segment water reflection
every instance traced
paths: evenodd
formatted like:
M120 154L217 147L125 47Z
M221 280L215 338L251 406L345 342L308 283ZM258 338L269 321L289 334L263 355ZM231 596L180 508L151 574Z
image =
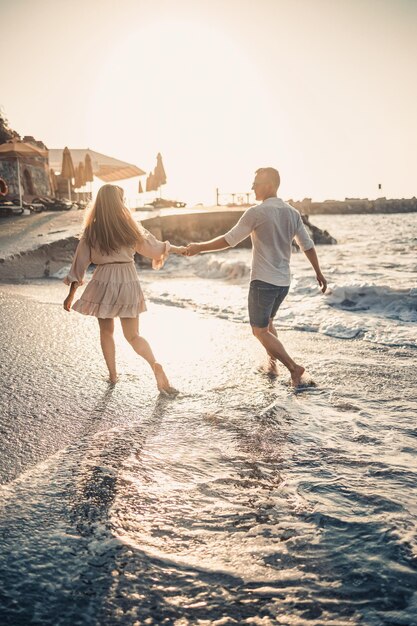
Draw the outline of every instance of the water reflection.
M398 368L392 369L393 351L294 332L287 335L295 352L305 354L321 388L294 395L279 379L274 382L252 371L260 354L244 325L196 317L191 312L161 309L148 316L144 331L183 391L177 399L156 398L154 383L148 369L123 348L119 356L128 373L115 388L108 388L100 378L101 355L92 350L97 328L86 324L86 337L69 363L62 367L62 335L69 343L74 331L71 320L59 324L58 309L45 305L37 309L36 324L56 334L52 339L59 349L49 354L48 373L37 378L39 394L47 394L51 405L45 412L42 435L46 440L56 422L57 408L69 404L59 424L77 422L77 427L15 480L1 489L0 615L3 623L18 626L33 623L73 626L80 624L205 624L312 624L317 626L412 624L416 613L414 601L417 578L415 542L415 423L410 389L415 363L406 348L394 354ZM19 301L21 324L27 326L34 317L32 308L25 309ZM19 374L11 357L7 367L17 378ZM89 375L79 381L80 360ZM47 327L55 315L56 332ZM64 387L71 366L71 386Z

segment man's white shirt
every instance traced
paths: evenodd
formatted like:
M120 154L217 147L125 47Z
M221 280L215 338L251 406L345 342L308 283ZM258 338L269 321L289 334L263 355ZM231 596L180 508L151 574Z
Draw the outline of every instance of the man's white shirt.
M298 211L280 198L273 197L267 199L259 205L249 208L241 217L235 226L226 233L224 237L229 245L233 247L250 235L252 242L252 264L250 280L259 280L279 286L289 286L291 281L290 266L292 243L294 238L303 251L313 248L314 244L305 227Z

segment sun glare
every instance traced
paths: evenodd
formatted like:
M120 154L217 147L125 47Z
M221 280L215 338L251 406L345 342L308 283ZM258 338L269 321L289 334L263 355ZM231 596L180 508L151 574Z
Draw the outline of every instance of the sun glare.
M105 139L107 150L111 133L112 153L134 163L146 170L153 168L156 152L162 152L168 175L167 193L187 195L187 201L214 202L216 186L228 191L244 191L250 189L250 177L265 153L266 121L270 115L267 99L262 97L262 82L244 49L218 30L214 31L201 22L171 21L138 26L133 33L109 46L108 54L94 80L88 105L87 122L95 146L99 147ZM247 172L247 154L253 154L253 168Z

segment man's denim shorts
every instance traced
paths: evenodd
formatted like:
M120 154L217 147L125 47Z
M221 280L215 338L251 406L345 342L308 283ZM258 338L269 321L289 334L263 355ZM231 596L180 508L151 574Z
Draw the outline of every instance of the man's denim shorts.
M259 280L253 280L250 284L248 299L249 318L251 326L262 328L268 327L270 319L274 318L279 308L289 291L289 286L278 286Z

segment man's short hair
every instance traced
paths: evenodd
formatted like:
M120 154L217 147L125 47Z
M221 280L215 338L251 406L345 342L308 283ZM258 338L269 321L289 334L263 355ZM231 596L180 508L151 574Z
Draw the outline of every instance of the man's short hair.
M260 168L256 170L255 174L262 177L266 181L270 183L274 186L274 188L278 189L280 185L280 176L278 171L274 168L270 167Z

